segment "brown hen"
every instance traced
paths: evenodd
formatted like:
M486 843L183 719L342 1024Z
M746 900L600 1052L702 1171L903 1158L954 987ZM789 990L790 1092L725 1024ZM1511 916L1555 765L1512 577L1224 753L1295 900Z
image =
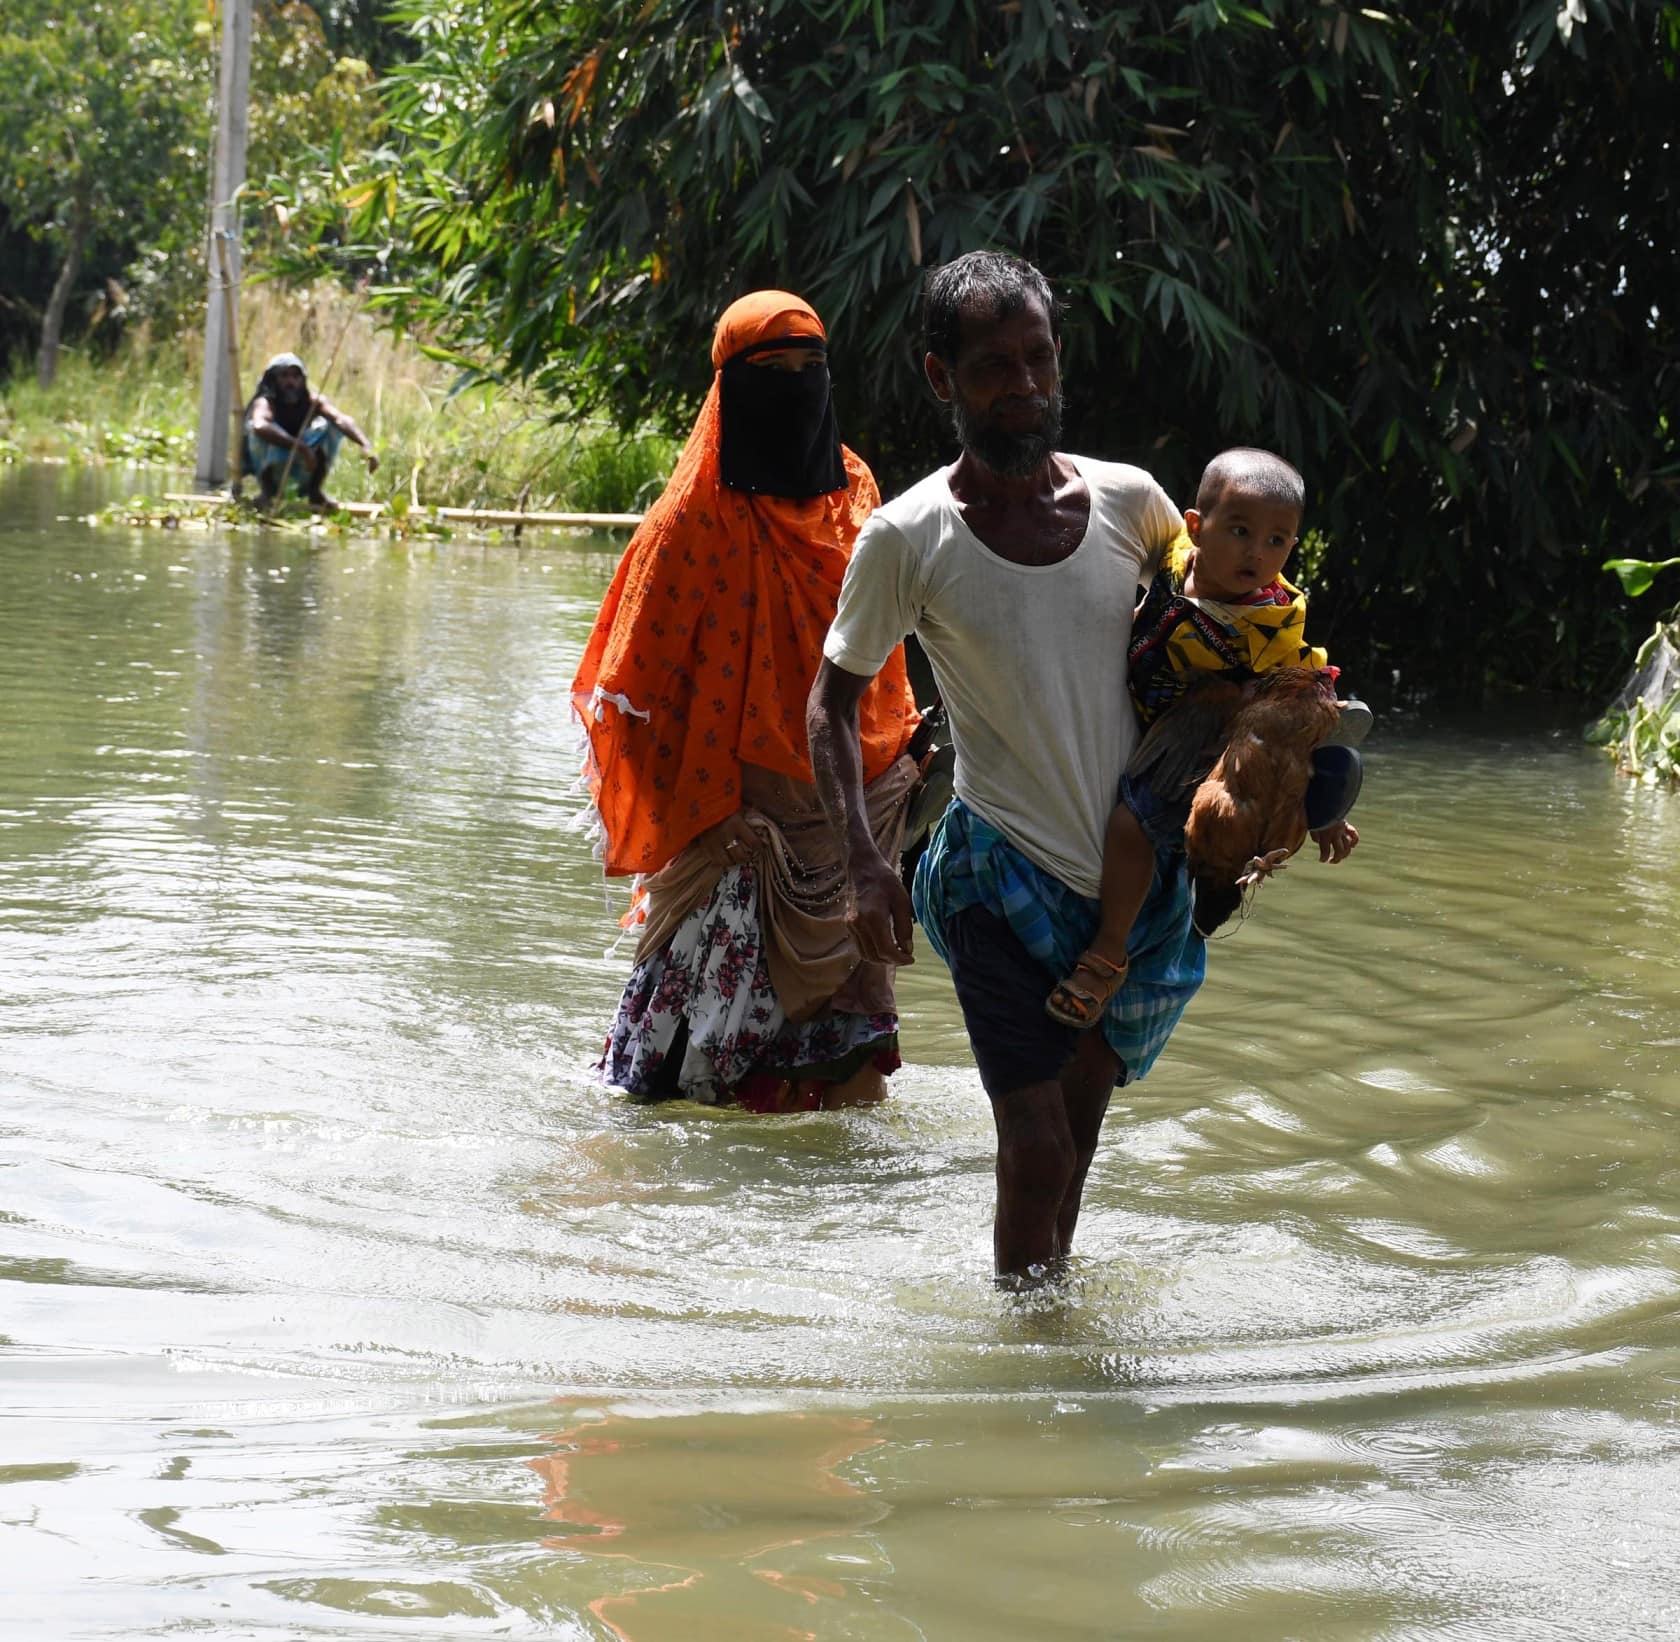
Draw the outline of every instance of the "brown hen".
M1244 888L1281 867L1308 837L1305 797L1312 771L1311 754L1334 732L1340 715L1333 668L1280 667L1257 675L1240 685L1240 699L1222 697L1223 750L1196 790L1185 830L1188 866L1194 894L1193 922L1204 938L1219 928L1240 905Z

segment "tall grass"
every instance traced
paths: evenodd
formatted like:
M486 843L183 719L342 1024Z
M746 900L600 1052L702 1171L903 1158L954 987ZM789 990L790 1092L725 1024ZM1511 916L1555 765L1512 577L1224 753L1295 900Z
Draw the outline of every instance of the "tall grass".
M381 328L350 293L326 283L300 292L254 283L246 288L240 314L241 392L250 393L268 357L288 350L304 357L313 384L361 423L381 460L378 472L370 475L355 446L345 443L328 488L340 500L375 500L402 494L428 504L611 512L640 510L657 494L676 459L677 443L659 434L621 435L607 425L557 425L550 405L517 388L481 388L453 394L454 372ZM96 463L148 463L191 471L194 455L203 339L197 333L157 339L141 329L106 359L66 349L53 388L40 389L28 364L20 359L0 387L0 459L50 459Z

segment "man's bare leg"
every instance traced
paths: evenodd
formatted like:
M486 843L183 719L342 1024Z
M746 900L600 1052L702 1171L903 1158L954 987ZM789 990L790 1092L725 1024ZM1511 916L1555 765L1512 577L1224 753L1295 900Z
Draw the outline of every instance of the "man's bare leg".
M998 1143L996 1170L997 1198L994 1225L994 1263L998 1278L1025 1288L1054 1275L1064 1252L1057 1224L1078 1166L1078 1151L1069 1120L1067 1100L1060 1081L1048 1081L1010 1091L992 1100Z
M1058 1239L1063 1260L1070 1254L1082 1200L1084 1184L1093 1159L1119 1068L1119 1059L1103 1037L1100 1028L1081 1034L1074 1054L1061 1073L1061 1082L1075 1153L1075 1166L1057 1215Z
M313 511L322 512L335 510L338 504L326 494L323 487L333 464L333 459L325 450L317 450L316 455L316 466L308 478L304 492L306 501Z
M997 1277L1023 1288L1056 1276L1071 1250L1086 1177L1092 1162L1119 1066L1118 1058L1097 1030L1082 1035L1058 1081L1027 1086L992 1100L998 1137L996 1214L994 1224L994 1254Z

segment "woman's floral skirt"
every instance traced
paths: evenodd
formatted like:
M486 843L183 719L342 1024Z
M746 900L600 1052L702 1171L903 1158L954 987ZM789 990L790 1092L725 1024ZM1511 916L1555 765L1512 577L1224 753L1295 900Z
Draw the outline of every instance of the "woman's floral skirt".
M680 923L667 944L633 969L610 1029L600 1070L607 1082L640 1100L683 1098L709 1104L738 1104L753 1110L808 1110L821 1105L822 1086L842 1082L868 1064L887 1074L899 1066L896 1014L823 1013L800 1023L788 1022L770 983L760 932L757 877L751 865L725 870L709 900Z

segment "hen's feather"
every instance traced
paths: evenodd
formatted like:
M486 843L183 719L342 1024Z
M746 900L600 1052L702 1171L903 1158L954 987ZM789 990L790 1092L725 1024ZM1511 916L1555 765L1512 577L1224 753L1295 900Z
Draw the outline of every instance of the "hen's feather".
M1195 896L1193 915L1197 930L1206 937L1226 921L1241 903L1241 880L1252 860L1280 850L1292 854L1308 836L1304 799L1311 774L1311 753L1333 732L1339 716L1332 672L1290 666L1264 672L1241 685L1242 700L1228 720L1222 752L1194 795L1185 832L1188 863Z
M1243 684L1226 676L1209 673L1194 679L1176 701L1155 719L1128 763L1127 774L1146 782L1150 790L1168 803L1182 802L1205 777L1225 745L1232 718L1245 702Z

